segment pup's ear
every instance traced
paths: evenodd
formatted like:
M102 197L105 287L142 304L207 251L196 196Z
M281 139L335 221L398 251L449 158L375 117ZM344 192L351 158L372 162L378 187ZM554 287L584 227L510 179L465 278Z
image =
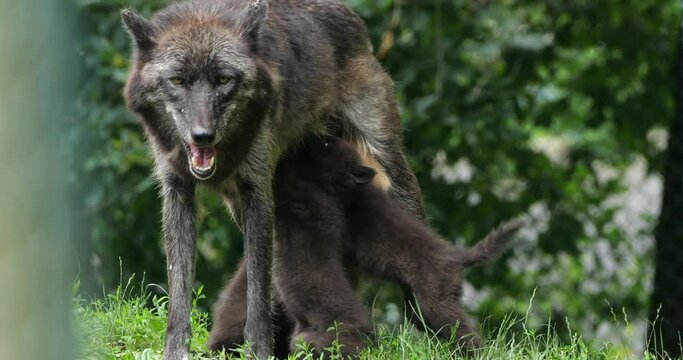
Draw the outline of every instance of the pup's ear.
M241 30L245 37L251 41L252 41L255 46L259 29L266 19L269 5L269 0L253 0L247 8L240 16L240 24Z
M128 9L123 9L121 13L122 22L134 40L138 49L142 52L150 51L156 44L155 38L155 27L150 21Z
M372 168L362 165L358 165L353 169L352 174L355 183L359 185L364 185L370 183L376 174L376 171Z

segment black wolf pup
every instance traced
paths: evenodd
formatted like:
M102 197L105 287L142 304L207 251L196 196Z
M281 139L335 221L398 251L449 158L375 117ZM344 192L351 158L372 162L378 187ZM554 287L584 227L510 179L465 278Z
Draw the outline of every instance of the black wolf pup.
M341 343L343 355L353 355L365 346L364 341L371 329L370 313L355 292L345 270L349 266L359 266L370 274L383 276L401 284L414 293L426 325L444 338L450 337L452 327L458 324L456 337L467 346L475 346L478 341L472 321L459 304L464 268L492 261L505 247L516 231L524 224L520 221L512 221L501 226L471 248L457 247L443 240L412 214L403 209L381 189L370 184L375 176L375 170L364 165L353 147L345 141L331 137L313 137L294 153L286 156L278 168L275 184L276 215L275 282L279 300L285 313L296 325L289 344L292 351L299 340L311 343L316 351L322 352L336 339ZM214 317L220 319L237 310L234 306L239 303L239 291L229 289L221 296L233 296L219 301ZM235 330L225 326L231 323L215 322L210 339L211 348L230 347L237 344L215 342ZM334 323L339 324L336 332L327 331Z
M327 169L322 169L313 176L307 176L311 169L301 154L309 150L308 146L303 146L283 159L276 174L274 189L276 208L274 266L276 270L274 278L278 298L285 313L294 323L294 331L290 335L290 350L295 352L297 343L302 340L311 344L316 352L321 353L336 339L343 345L341 351L344 356L354 355L365 346L364 340L372 329L371 313L356 294L352 283L346 273L345 261L349 253L349 239L345 210L336 195L327 191L320 180L327 179ZM375 171L366 167L373 175L362 178L365 185L373 180ZM317 136L305 143L321 141ZM336 325L334 332L327 330Z
M148 21L127 9L122 12L123 21L134 41L133 63L125 91L127 105L138 117L147 135L155 160L155 175L160 183L163 202L163 229L167 255L169 291L169 315L164 353L164 359L188 359L190 296L193 282L196 229L195 189L198 184L208 186L225 198L233 217L245 236L245 265L248 284L246 319L238 318L235 323L243 324L245 338L254 344L252 350L258 358L267 358L273 351L270 292L274 206L272 184L273 175L280 157L307 135L324 131L325 121L331 117L341 119L345 137L382 167L390 182L392 194L404 208L420 217L424 215L419 188L404 156L400 124L392 82L373 56L363 21L339 0L190 0L171 4Z
M296 201L284 204L284 212L289 213L289 222L282 225L282 235L297 239L283 257L276 256L276 263L284 262L276 277L277 286L297 290L282 294L285 308L299 322L311 316L304 313L304 305L328 303L318 308L327 310L324 317L316 314L316 319L327 319L327 323L317 324L303 333L304 340L315 339L314 345L320 350L331 343L333 335L324 333L332 320L345 320L347 326L361 330L367 328L365 311L355 298L340 306L338 300L347 299L348 280L338 280L330 284L316 281L321 272L333 279L345 279L339 264L341 255L351 255L353 263L371 274L382 276L405 286L414 294L425 325L446 340L453 335L462 343L472 349L479 342L473 322L460 305L461 290L464 268L493 261L506 247L513 236L525 223L521 220L513 220L502 225L470 248L457 247L441 238L413 214L402 208L397 201L375 186L369 184L376 173L373 169L363 165L361 159L352 146L343 140L332 137L308 141L297 157L296 175L310 184L300 188L307 191ZM330 233L314 231L322 223L344 239L342 246ZM316 284L317 299L309 300L311 294L301 294L306 284ZM319 254L321 248L326 250L343 249L348 253L332 256L326 253ZM308 200L305 208L297 206L311 196L322 201ZM322 213L327 217L321 222L316 220ZM450 333L457 324L456 334Z

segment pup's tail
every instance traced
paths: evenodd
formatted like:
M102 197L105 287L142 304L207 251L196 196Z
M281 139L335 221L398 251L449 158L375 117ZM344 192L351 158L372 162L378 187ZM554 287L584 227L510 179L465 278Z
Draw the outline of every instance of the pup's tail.
M483 264L495 260L506 247L509 242L517 231L526 225L525 221L521 219L517 219L504 223L494 230L468 250L464 258L463 265L466 267Z

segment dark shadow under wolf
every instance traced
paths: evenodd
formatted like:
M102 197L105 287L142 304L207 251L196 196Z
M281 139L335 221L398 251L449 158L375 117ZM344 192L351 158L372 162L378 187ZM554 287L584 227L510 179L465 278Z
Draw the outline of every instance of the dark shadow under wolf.
M355 293L345 269L350 265L358 266L367 272L399 283L414 294L425 325L443 338L454 336L466 346L472 348L478 344L475 326L460 304L464 268L493 260L504 248L515 232L524 224L520 221L507 222L471 248L461 248L443 240L412 213L405 210L383 190L370 184L375 176L375 170L362 164L361 158L349 143L334 137L314 137L284 159L277 171L275 185L276 214L275 281L277 296L288 322L294 323L290 349L295 350L296 342L302 340L312 344L317 351L322 351L336 339L343 345L342 351L350 356L365 346L364 340L372 328L370 312ZM235 312L244 308L244 298L237 289L243 280L238 273L221 295L214 312L214 323L209 341L209 348L236 347L241 341L240 323L235 323ZM336 332L327 330L337 322ZM284 328L280 337L289 336ZM286 353L286 349L278 349L280 354Z

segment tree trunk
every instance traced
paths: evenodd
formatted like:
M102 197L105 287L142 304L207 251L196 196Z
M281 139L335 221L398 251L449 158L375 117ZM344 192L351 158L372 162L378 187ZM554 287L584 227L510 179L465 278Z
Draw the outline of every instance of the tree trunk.
M679 31L678 55L674 62L674 91L676 106L669 133L669 143L664 165L664 185L661 212L659 222L655 231L656 245L654 291L651 298L650 321L658 321L649 331L649 348L660 354L666 353L673 358L682 356L681 351L681 339L683 339L683 63L683 25Z

